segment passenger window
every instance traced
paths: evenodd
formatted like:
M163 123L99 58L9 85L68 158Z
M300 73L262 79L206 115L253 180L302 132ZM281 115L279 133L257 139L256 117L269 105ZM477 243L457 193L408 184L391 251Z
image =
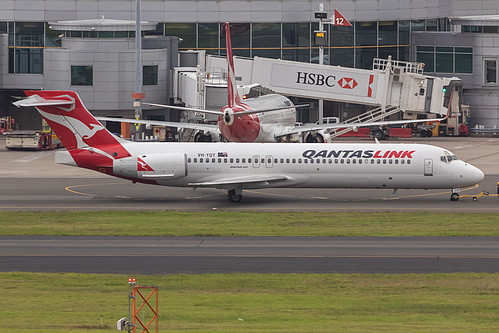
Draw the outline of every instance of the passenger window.
M338 164L338 159L335 159L334 162L336 164Z
M242 163L245 163L245 158L242 158Z
M283 162L284 164L284 159L282 157L280 160L281 165Z
M212 163L215 163L216 159L214 158L212 158Z
M326 159L323 159L322 162L324 164L326 164Z
M233 163L234 159L232 158L230 158L230 163Z
M307 164L308 162L308 160L306 159L304 159L304 163Z
M191 158L188 158L188 163L191 163Z
M402 164L406 163L405 162L403 159L399 162Z
M395 164L398 164L400 162L397 160L395 160Z
M386 164L386 159L383 159L383 164Z
M197 163L197 158L194 158L194 163Z
M298 163L301 164L302 162L302 160L300 159L298 159Z
M381 162L381 160L379 158L377 161L377 164L380 164Z
M340 164L344 164L344 159L341 159L340 162Z
M356 164L356 159L352 159L352 163L355 164Z
M203 163L203 158L200 158L200 163Z
M349 164L350 164L350 159L346 159L346 163Z
M248 158L248 163L251 164L252 162L251 158Z
M288 157L286 160L287 165L288 164L290 163L290 159Z
M224 163L227 163L228 159L226 158L224 158Z
M411 164L411 160L407 160L407 164Z
M294 164L296 163L296 159L293 158L292 161L293 165Z
M218 163L221 163L222 161L222 159L220 158L218 158Z
M392 164L393 162L394 161L390 159L389 161L388 159L389 164Z

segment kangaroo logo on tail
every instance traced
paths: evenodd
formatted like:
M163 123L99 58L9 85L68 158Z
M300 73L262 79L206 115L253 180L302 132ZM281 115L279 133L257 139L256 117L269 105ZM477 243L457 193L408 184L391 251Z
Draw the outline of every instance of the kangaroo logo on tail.
M17 106L34 106L45 119L60 139L77 164L88 168L112 166L113 160L131 156L128 152L113 134L112 134L94 118L92 114L87 110L81 101L77 93L70 91L24 91L29 98L13 103Z

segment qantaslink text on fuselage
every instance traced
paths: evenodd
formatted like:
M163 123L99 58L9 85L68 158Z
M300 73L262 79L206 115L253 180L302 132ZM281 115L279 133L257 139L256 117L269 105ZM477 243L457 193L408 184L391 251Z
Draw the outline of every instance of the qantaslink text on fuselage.
M319 86L323 86L334 87L336 84L336 76L334 75L330 75L326 76L322 74L315 73L297 72L297 79L296 83L301 84L314 85Z
M377 150L379 151L371 150L322 150L318 151L311 149L309 150L305 150L302 154L303 157L308 158L332 158L330 157L339 158L413 158L412 154L415 153L415 150L389 150L385 151Z

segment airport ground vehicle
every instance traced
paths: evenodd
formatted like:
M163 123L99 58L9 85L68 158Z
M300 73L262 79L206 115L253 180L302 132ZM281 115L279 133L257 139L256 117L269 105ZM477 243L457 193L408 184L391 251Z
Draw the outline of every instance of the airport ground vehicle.
M62 144L55 134L54 136L51 132L48 133L40 131L32 130L18 130L6 133L6 148L10 150L47 150L54 149L60 146Z
M9 116L5 116L0 118L0 134L3 134L9 132L13 130L13 126L15 123L14 119Z

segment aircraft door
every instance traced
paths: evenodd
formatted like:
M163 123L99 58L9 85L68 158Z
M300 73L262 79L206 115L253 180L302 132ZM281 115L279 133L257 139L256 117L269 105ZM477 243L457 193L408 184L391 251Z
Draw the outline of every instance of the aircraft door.
M268 168L272 168L273 166L273 157L271 155L267 155L265 159L265 166Z
M252 159L252 164L254 168L259 168L260 166L260 157L258 155L254 155Z
M433 160L429 158L428 158L424 160L424 175L427 176L433 176Z

